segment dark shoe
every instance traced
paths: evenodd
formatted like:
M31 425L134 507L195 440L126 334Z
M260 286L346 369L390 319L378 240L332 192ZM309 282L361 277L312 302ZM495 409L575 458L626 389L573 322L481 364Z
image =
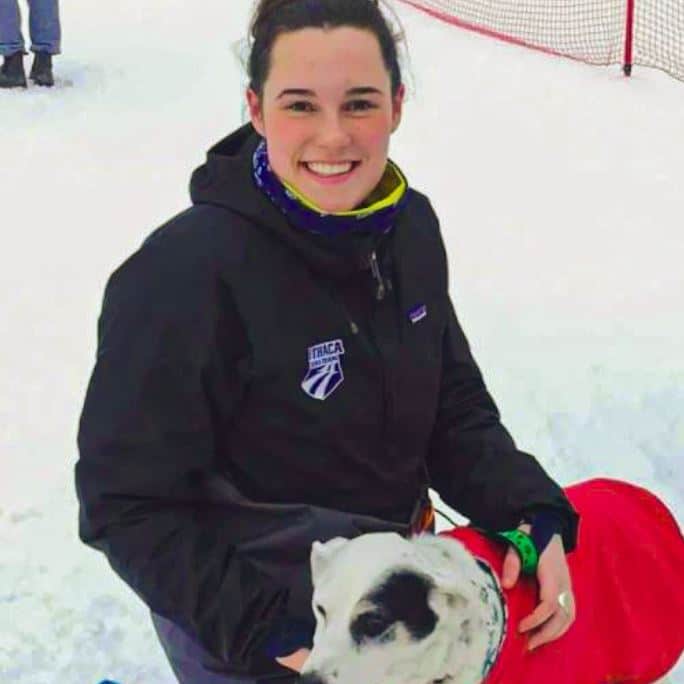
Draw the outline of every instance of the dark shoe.
M0 88L13 88L20 87L27 88L27 83L23 63L23 52L21 51L4 57L3 64L0 68Z
M52 70L52 59L50 54L43 52L36 52L30 74L30 79L40 86L45 86L50 87L54 85L54 80Z

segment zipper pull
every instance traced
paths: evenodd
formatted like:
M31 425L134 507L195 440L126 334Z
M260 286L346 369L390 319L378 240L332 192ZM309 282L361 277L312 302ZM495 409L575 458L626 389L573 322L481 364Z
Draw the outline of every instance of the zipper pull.
M378 301L382 301L385 297L386 289L379 267L376 252L372 251L370 258L370 266L373 277L377 283L376 298Z

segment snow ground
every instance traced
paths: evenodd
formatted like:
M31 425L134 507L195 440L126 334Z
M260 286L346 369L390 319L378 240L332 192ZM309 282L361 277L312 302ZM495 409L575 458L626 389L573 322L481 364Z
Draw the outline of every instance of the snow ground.
M624 478L651 488L684 520L684 291L681 172L684 149L684 85L656 71L640 69L627 81L616 68L602 69L556 59L462 32L403 6L397 9L409 36L411 97L390 151L416 188L429 193L441 219L449 253L455 305L505 422L521 448L533 452L561 484L600 475ZM95 351L95 325L106 277L152 229L186 206L188 175L214 141L241 123L241 75L230 46L245 35L251 1L204 0L199 7L180 0L104 3L63 0L64 54L55 61L59 88L0 93L0 186L1 190L0 313L2 324L0 379L0 681L15 684L92 684L108 676L124 684L169 684L174 681L141 602L111 571L103 557L79 543L73 476L77 422ZM671 682L684 684L684 662L680 661Z

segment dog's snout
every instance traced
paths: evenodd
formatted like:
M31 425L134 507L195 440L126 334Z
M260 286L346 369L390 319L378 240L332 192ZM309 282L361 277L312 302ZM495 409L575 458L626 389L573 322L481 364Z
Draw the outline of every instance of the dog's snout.
M310 672L300 676L298 680L298 684L326 684L325 680L316 672Z

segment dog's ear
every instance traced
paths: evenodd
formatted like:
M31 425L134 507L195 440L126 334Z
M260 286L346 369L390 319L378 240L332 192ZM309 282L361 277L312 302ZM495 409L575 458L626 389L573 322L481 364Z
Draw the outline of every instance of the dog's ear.
M423 534L411 540L415 547L418 562L422 571L432 579L438 591L451 597L452 601L467 602L473 598L473 586L470 581L477 569L476 562L461 543L456 540L430 534Z
M312 578L315 584L316 580L324 571L329 564L333 556L344 546L348 543L348 539L341 537L336 537L324 543L315 540L312 545L310 560Z

